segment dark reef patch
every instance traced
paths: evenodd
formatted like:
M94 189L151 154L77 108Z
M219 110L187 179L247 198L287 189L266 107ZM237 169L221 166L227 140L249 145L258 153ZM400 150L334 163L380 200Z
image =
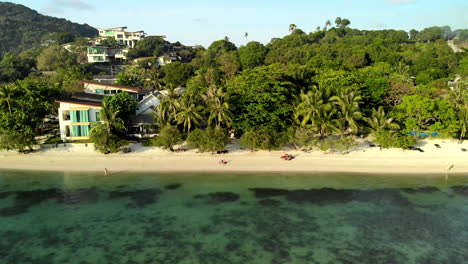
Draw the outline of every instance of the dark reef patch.
M61 203L68 205L88 204L92 203L96 203L99 199L99 193L96 188L84 188L80 189L73 189L64 191L60 197L58 197L58 202Z
M355 191L351 190L338 190L330 188L323 188L321 189L299 190L295 190L289 191L286 197L288 201L300 204L304 203L327 204L342 203L346 203L352 201L354 196Z
M3 199L8 197L13 193L9 192L1 192L0 195L0 199Z
M194 198L197 199L205 200L206 203L212 204L216 204L236 201L240 199L240 197L238 194L230 192L214 192L216 193L201 194L195 195Z
M257 198L262 198L260 199L276 196L280 196L287 195L289 192L290 191L286 189L266 188L249 188L249 190L254 192L254 196Z
M130 199L134 202L133 203L130 207L144 208L145 207L156 202L162 192L161 190L157 189L141 189L143 190L127 191L113 191L109 193L109 199L119 199L126 198Z
M183 185L178 183L177 183L175 184L171 184L164 186L165 189L170 190L174 190L179 188Z
M15 195L15 202L13 206L1 209L0 212L0 216L5 217L13 216L25 213L27 212L29 208L34 206L44 201L51 199L58 199L61 195L61 191L57 189L53 188L54 189L38 190L24 191L10 192Z
M266 207L275 207L281 205L281 202L277 200L271 199L263 199L258 201L258 204Z
M429 186L423 186L425 187L411 188L406 188L400 189L403 191L409 193L431 193L435 192L440 191L437 187Z
M468 197L468 186L466 185L459 185L457 186L452 186L451 188L453 192L459 195L463 196Z

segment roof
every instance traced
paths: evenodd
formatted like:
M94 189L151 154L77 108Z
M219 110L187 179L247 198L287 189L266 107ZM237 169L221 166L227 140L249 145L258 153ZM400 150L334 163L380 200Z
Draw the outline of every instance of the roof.
M101 102L82 100L83 99L69 98L68 99L58 100L55 102L64 103L76 104L80 105L98 107L102 107L102 103Z
M121 85L111 84L102 83L89 81L80 81L80 83L84 84L88 84L100 86L107 87L112 87L121 89L128 90L136 92L143 90L143 89L136 87L125 86Z
M78 93L73 93L71 96L71 98L82 100L91 101L100 102L104 99L105 95L96 94L92 94L83 92L76 92Z

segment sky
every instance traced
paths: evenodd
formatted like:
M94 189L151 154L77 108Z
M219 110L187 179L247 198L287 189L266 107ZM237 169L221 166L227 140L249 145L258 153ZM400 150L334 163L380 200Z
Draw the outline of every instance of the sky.
M288 34L289 24L295 24L305 32L312 32L319 26L323 27L327 20L334 21L336 17L346 18L351 21L350 27L361 29L399 29L406 30L415 29L419 30L432 26L449 26L453 29L468 28L468 0L462 0L238 0L234 1L212 0L179 0L175 1L143 0L8 0L36 10L41 14L63 18L82 24L86 23L96 28L108 28L122 26L127 26L129 31L143 30L150 35L166 35L169 42L179 41L186 45L202 45L207 47L214 41L227 37L238 46L244 45L249 41L257 41L266 44L273 38L283 37ZM248 33L247 39L243 36Z

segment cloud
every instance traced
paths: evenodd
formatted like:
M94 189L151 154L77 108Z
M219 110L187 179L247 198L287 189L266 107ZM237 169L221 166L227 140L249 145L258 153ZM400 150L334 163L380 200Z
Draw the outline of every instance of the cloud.
M387 0L392 4L397 5L404 4L413 3L417 1L415 0Z
M91 11L96 9L92 6L81 0L50 0L48 4L45 8L42 9L43 12L48 13L60 13L64 11L64 9L72 9L78 11Z

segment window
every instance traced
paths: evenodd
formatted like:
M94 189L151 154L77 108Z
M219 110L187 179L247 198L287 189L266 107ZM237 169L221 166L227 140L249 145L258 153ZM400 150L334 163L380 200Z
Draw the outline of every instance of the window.
M66 137L70 137L70 126L65 126L65 135Z
M77 126L72 126L72 136L75 137L88 137L89 135L89 126L87 125L75 125Z
M104 94L104 90L102 89L96 89L96 94Z
M70 111L66 110L62 111L62 119L65 121L69 121L70 119Z
M119 34L118 36L117 34L117 38L123 38L123 35Z
M109 93L110 95L110 90L104 90L104 94L108 95Z
M98 121L100 121L99 113L101 112L96 112L95 120Z

